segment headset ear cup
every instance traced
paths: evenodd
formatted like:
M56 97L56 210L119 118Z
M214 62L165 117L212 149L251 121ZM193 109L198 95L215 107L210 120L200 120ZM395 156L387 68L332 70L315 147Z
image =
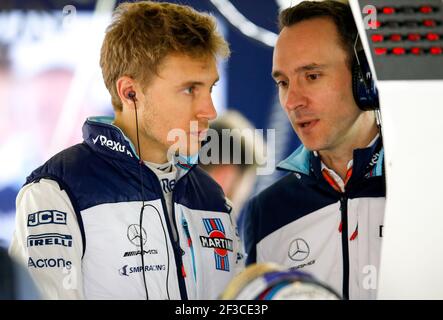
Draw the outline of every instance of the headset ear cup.
M355 58L354 59L352 66L352 88L354 99L358 107L361 109L361 104L359 91L359 84L361 81L361 75L358 64Z
M357 54L358 56L358 61L356 56L352 66L352 86L354 98L358 107L364 111L375 110L379 108L379 102L377 89L370 70L364 51L360 50Z

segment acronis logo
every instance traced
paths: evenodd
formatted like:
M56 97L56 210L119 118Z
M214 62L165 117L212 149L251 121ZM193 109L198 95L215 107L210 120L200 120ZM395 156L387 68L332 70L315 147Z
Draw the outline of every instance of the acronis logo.
M103 146L115 151L122 153L126 153L128 156L133 157L132 153L123 145L119 142L114 141L110 139L103 135L98 135L97 137L92 139L93 143L97 144L98 141L102 147Z
M34 268L38 269L47 268L65 268L70 269L72 265L72 262L63 258L47 258L35 259L29 256L28 261L28 268Z

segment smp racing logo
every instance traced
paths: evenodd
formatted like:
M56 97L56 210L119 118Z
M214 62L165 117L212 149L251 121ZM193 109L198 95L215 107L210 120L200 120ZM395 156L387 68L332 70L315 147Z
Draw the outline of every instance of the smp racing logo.
M233 251L233 240L225 238L225 230L220 218L215 218L213 219L203 219L203 223L207 233L209 237L204 236L200 236L200 240L203 247L208 248L213 248L214 250L215 265L217 270L229 271L229 266L228 251Z
M129 277L132 273L141 273L143 270L143 266L134 266L124 265L123 267L118 270L118 271L121 276L125 276ZM166 271L166 265L162 264L158 265L146 265L144 266L144 270L145 272L152 271Z

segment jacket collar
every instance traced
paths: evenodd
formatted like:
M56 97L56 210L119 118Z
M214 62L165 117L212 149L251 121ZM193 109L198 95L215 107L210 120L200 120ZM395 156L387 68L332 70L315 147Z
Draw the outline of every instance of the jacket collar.
M123 132L120 128L114 125L114 117L102 116L97 117L89 117L85 122L82 129L84 142L88 145L95 151L107 157L127 161L137 161L138 163L139 158L135 150L134 144L131 141ZM178 168L188 171L198 162L198 155L192 156L184 156L178 155L174 157L174 162Z
M311 163L310 159L314 154L303 146L305 145L300 145L289 157L282 161L277 165L277 168L283 170L296 172L304 174L309 176L310 167Z
M99 117L88 117L82 128L84 142L90 146L93 150L110 158L127 159L133 159L138 160L138 156L132 143L129 138L125 136L122 130L113 124L114 118L112 117L101 116Z
M361 149L355 149L353 153L354 164L353 165L353 175L356 176L363 174L367 176L382 176L383 172L383 165L384 151L381 138L379 137L376 142L369 147ZM314 152L310 151L303 146L305 145L300 145L290 156L278 164L277 169L300 173L308 176L312 171L317 177L321 177L321 162L320 157L315 155Z

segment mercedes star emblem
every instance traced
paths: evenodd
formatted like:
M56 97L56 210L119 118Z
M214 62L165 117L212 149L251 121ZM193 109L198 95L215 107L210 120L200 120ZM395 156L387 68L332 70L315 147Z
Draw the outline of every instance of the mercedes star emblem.
M307 243L304 239L298 238L291 242L288 253L289 258L294 261L302 261L306 259L309 255L310 251L310 249Z
M136 224L131 224L128 228L127 232L127 236L130 242L136 246L140 247L140 239L142 235L143 241L143 245L145 245L147 240L147 234L144 228L142 228L143 235L140 231L140 226Z

